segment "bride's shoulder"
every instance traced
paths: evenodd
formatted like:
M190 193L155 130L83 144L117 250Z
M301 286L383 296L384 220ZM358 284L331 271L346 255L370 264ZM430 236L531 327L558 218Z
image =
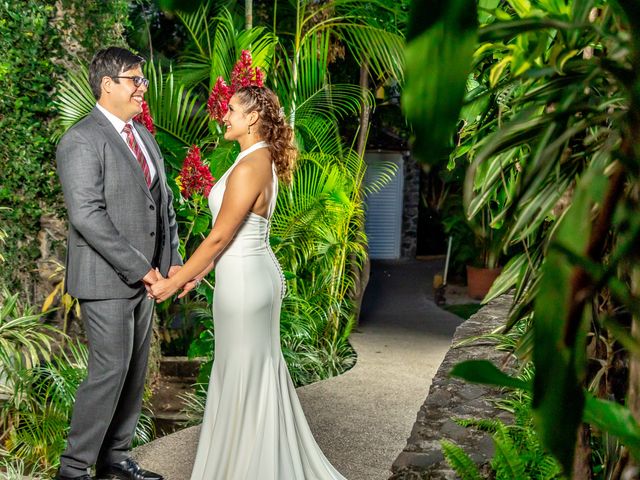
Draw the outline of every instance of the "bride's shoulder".
M249 154L238 163L231 173L231 177L242 178L240 177L266 178L271 176L271 159L270 155L258 150Z
M272 160L271 159L271 155L268 149L264 148L261 148L249 154L238 163L236 169L244 165L248 168L252 170L256 173L258 173L264 170L268 173L270 172Z

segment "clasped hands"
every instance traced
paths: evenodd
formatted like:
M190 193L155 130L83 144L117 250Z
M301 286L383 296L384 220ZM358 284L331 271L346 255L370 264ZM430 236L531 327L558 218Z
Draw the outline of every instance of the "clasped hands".
M176 265L169 268L168 278L163 277L158 269L151 269L142 279L147 293L147 297L155 299L158 304L174 295L181 287L183 289L178 296L178 298L184 297L200 283L200 279L195 278L183 285L177 285L170 279L180 270L181 266Z

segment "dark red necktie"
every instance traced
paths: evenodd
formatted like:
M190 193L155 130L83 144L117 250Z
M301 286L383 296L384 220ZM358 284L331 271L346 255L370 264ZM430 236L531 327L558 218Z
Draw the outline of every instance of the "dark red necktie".
M147 186L151 186L151 177L149 167L143 153L134 136L131 125L127 123L124 127L123 131L126 135L127 139L127 143L132 150L143 172Z

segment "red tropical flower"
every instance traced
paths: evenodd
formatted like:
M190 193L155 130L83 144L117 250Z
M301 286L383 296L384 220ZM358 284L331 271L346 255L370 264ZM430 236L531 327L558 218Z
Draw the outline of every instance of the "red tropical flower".
M134 117L134 120L144 125L151 134L155 136L155 128L153 120L151 116L149 108L147 102L143 101L141 105L142 109L142 112Z
M232 71L231 78L231 83L233 91L235 91L240 88L253 85L263 87L263 74L259 68L260 67L251 68L252 60L251 53L247 50L242 50L241 57L235 65Z
M215 120L220 124L222 124L222 119L228 111L228 103L233 94L232 89L225 82L223 78L219 76L212 90L207 103L207 107L210 117Z
M228 103L233 94L241 87L250 86L257 86L262 87L264 84L264 74L259 67L251 68L252 60L251 53L247 50L243 50L240 58L233 68L231 75L231 86L227 85L222 77L218 77L217 81L212 90L207 103L208 111L211 118L222 124L222 119L228 110Z
M264 85L264 72L259 68L261 67L255 67L255 78L254 82L256 86L263 87Z
M202 193L204 197L208 197L216 179L212 176L208 166L202 163L200 150L198 146L192 145L189 150L185 159L179 176L175 179L180 191L184 198L189 198L196 193Z

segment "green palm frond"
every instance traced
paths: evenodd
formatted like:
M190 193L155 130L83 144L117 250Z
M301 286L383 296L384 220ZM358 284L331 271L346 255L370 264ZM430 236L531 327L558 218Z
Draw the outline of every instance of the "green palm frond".
M214 19L210 16L211 5L211 1L201 2L198 8L191 12L187 13L179 11L177 13L178 18L182 21L189 34L191 41L189 48L203 56L209 56L212 50L212 40L210 32L214 24Z
M203 393L207 391L208 384L196 384L194 387L194 392L189 392L179 395L182 401L184 406L181 413L185 413L188 419L184 423L185 427L197 425L202 423L202 419L205 411L206 403L206 395Z
M303 119L310 116L320 116L333 121L346 117L359 114L365 102L370 106L374 105L374 100L371 92L364 92L360 86L348 84L333 84L322 86L313 92L310 92L308 96L300 98L295 111L295 116L296 120Z
M330 46L330 30L321 30L318 34L305 36L302 41L298 52L291 60L287 58L282 61L278 71L279 75L276 90L284 106L290 113L291 119L294 124L305 118L320 116L330 121L351 115L358 115L364 105L371 107L376 103L370 92L364 92L358 85L348 84L331 84L328 77L328 57Z
M208 16L209 9L208 5L203 5L195 13L182 13L178 15L190 34L190 47L184 55L176 73L181 82L188 86L192 86L201 83L208 89L212 87L219 75L228 79L234 65L239 58L242 50L251 50L254 66L258 66L268 74L274 53L276 42L276 37L264 27L255 27L250 30L244 30L241 25L236 25L230 12L225 8L218 16L212 17Z
M88 74L88 69L84 66L79 66L76 70L70 71L67 78L61 81L59 92L57 93L54 103L59 114L59 122L61 129L55 133L53 140L57 141L65 131L90 113L95 106L96 100L89 83Z
M312 36L324 30L330 31L342 40L360 65L367 64L371 72L379 79L390 77L403 81L404 38L400 30L401 22L396 21L402 15L399 6L377 1L349 0L337 0L311 9L303 21L303 25L308 28L304 35ZM378 20L381 13L389 16L389 21L385 23ZM322 11L328 18L318 22L316 19Z
M329 84L328 61L330 42L330 31L324 30L315 35L302 37L298 50L293 55L283 58L278 69L277 92L284 104L292 110L303 100L311 96L318 90Z
M201 101L193 89L188 89L182 84L176 81L174 73L170 71L164 75L161 67L150 62L144 66L150 82L149 88L145 97L159 135L166 137L161 140L165 146L177 143L185 148L193 144L202 144L207 131L207 127L209 120L206 108L206 104ZM174 148L173 153L178 149Z
M368 181L364 191L365 195L369 195L378 192L388 184L397 174L398 165L396 163L389 161L381 161L367 165L368 177Z
M144 407L137 422L132 443L132 447L136 447L151 442L156 436L155 424L153 418L153 412Z
M4 287L0 293L0 374L9 374L20 368L30 368L50 358L51 346L51 336L60 332L52 326L44 324L40 321L42 314L32 314L29 309L23 309L18 301L19 294L12 294Z
M53 408L46 408L42 411L27 411L21 412L19 424L9 435L5 442L5 446L12 457L23 460L28 465L38 465L39 470L50 470L58 463L60 453L64 450L66 433L68 428L68 418L66 413Z
M344 146L335 123L324 118L309 115L305 118L296 120L296 138L298 146L301 150L308 152L317 152L338 157L342 156Z
M300 224L307 224L309 220L317 218L321 212L317 210L336 183L340 172L335 167L332 172L330 168L319 163L318 158L330 158L325 155L304 153L299 160L299 166L295 173L292 185L288 188L282 190L277 207L272 219L273 229L274 234L283 238L290 238L291 231L291 225ZM308 212L313 213L312 217L305 220Z
M0 451L0 471L3 471L3 480L23 480L27 478L35 480L42 480L48 477L48 472L42 472L34 465L29 466L21 459L15 458L5 451Z
M344 40L352 54L360 64L366 64L375 77L382 79L390 76L402 82L404 77L404 38L398 33L385 31L370 25L361 25L349 23L339 23L334 26L338 35Z

